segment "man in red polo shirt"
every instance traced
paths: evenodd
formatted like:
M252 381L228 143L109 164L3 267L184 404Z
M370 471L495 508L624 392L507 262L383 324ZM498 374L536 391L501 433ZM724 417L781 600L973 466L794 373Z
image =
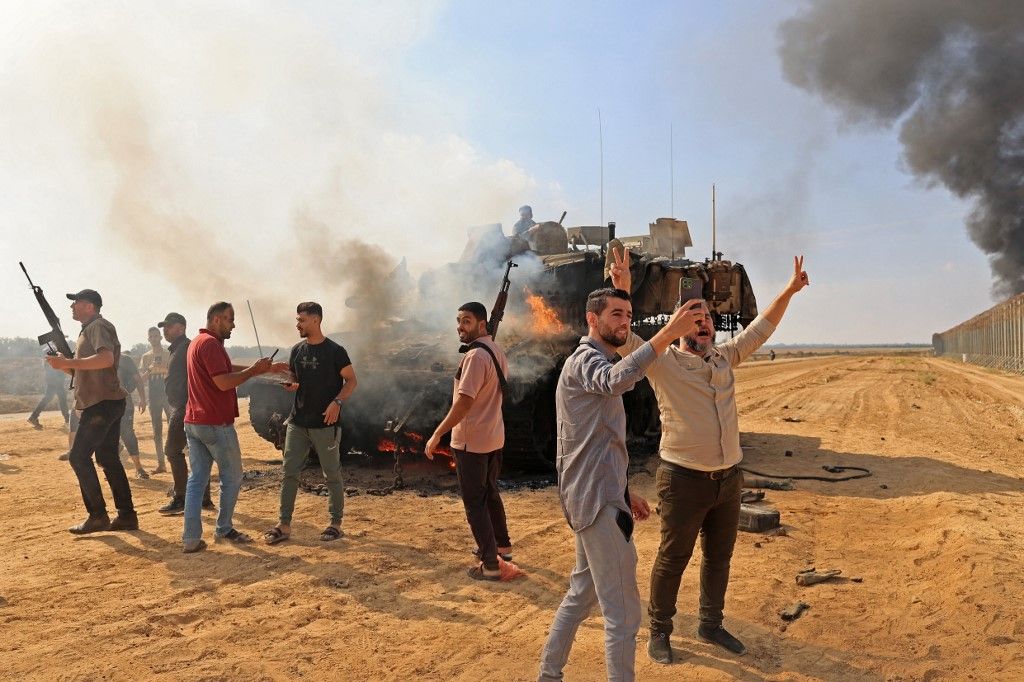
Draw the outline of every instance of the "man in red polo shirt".
M220 507L214 539L224 539L239 543L251 542L251 537L233 527L232 518L242 479L241 451L233 422L238 415L236 387L253 377L269 372L287 370L287 363L272 364L270 358L262 358L249 367L233 365L224 347L224 341L229 338L234 327L234 311L231 303L219 302L209 307L206 326L189 345L187 359L188 397L184 421L189 450L190 471L186 488L184 516L183 551L189 553L203 550L206 545L202 538L201 505L204 491L209 481L213 463L217 464L221 484Z

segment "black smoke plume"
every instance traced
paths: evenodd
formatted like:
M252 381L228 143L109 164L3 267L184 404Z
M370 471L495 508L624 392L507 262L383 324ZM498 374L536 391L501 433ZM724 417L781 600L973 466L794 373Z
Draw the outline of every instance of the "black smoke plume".
M939 182L961 198L973 200L973 209L966 223L971 238L989 257L994 278L993 295L1000 298L1024 292L1024 1L1014 0L812 0L804 10L781 25L779 50L786 78L795 85L816 94L841 110L851 121L890 126L899 122L905 162L914 175L930 183Z

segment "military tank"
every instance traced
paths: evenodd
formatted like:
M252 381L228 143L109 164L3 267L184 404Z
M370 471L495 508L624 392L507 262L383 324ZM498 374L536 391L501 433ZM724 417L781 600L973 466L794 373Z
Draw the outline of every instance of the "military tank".
M354 334L329 335L347 348L357 369L359 387L343 411L341 451L423 456L423 444L451 406L452 382L460 360L453 314L459 304L483 291L498 292L503 281L509 297L497 338L508 356L510 398L504 407L506 438L504 457L506 470L526 472L552 469L555 456L555 384L563 363L586 332L585 303L590 291L609 285L608 272L612 248L628 248L631 254L633 331L648 339L665 323L681 300L701 296L707 301L719 332L733 333L757 317L756 299L743 265L722 259L720 254L700 262L685 257L692 242L686 221L662 218L650 224L648 235L616 239L616 225L564 227L557 220L538 224L523 237L505 237L499 224L472 229L460 260L422 275L406 313ZM281 449L293 396L272 379L259 378L251 382L249 410L253 427L264 438ZM629 436L635 441L657 441L660 427L654 394L645 380L625 397ZM407 278L402 262L391 277ZM429 320L450 320L438 325Z

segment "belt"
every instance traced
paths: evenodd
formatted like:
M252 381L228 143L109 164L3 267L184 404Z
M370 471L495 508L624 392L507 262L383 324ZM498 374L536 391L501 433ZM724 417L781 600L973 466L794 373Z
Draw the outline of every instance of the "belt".
M690 477L711 480L723 480L730 477L739 471L738 467L734 465L725 469L709 471L705 471L688 468L663 460L659 463L670 472Z

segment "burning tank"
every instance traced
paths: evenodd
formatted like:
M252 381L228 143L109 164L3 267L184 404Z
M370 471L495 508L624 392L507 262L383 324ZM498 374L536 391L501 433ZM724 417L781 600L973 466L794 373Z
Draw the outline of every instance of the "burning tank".
M685 248L693 246L686 221L662 218L650 224L648 235L616 239L615 224L562 228L561 221L539 223L523 238L505 236L498 224L473 229L460 260L424 274L414 288L402 262L383 285L388 300L415 288L415 296L406 296L404 313L356 333L330 334L350 351L359 379L359 387L341 414L342 452L394 453L422 457L423 443L444 416L451 403L452 380L461 358L454 332L454 312L458 305L487 291L507 293L507 304L492 310L492 323L501 322L496 338L508 355L510 399L504 407L506 441L504 461L507 470L524 471L551 470L555 455L554 387L563 362L585 332L585 301L590 291L608 285L609 249L626 247L632 259L634 331L647 339L662 326L681 300L702 296L708 302L719 332L733 333L757 316L756 299L743 266L723 259L720 253L702 262L685 258ZM260 436L281 448L293 396L272 379L260 378L250 383L250 418ZM630 438L655 440L661 431L653 392L645 380L625 397ZM357 296L345 302L351 307L361 307Z

